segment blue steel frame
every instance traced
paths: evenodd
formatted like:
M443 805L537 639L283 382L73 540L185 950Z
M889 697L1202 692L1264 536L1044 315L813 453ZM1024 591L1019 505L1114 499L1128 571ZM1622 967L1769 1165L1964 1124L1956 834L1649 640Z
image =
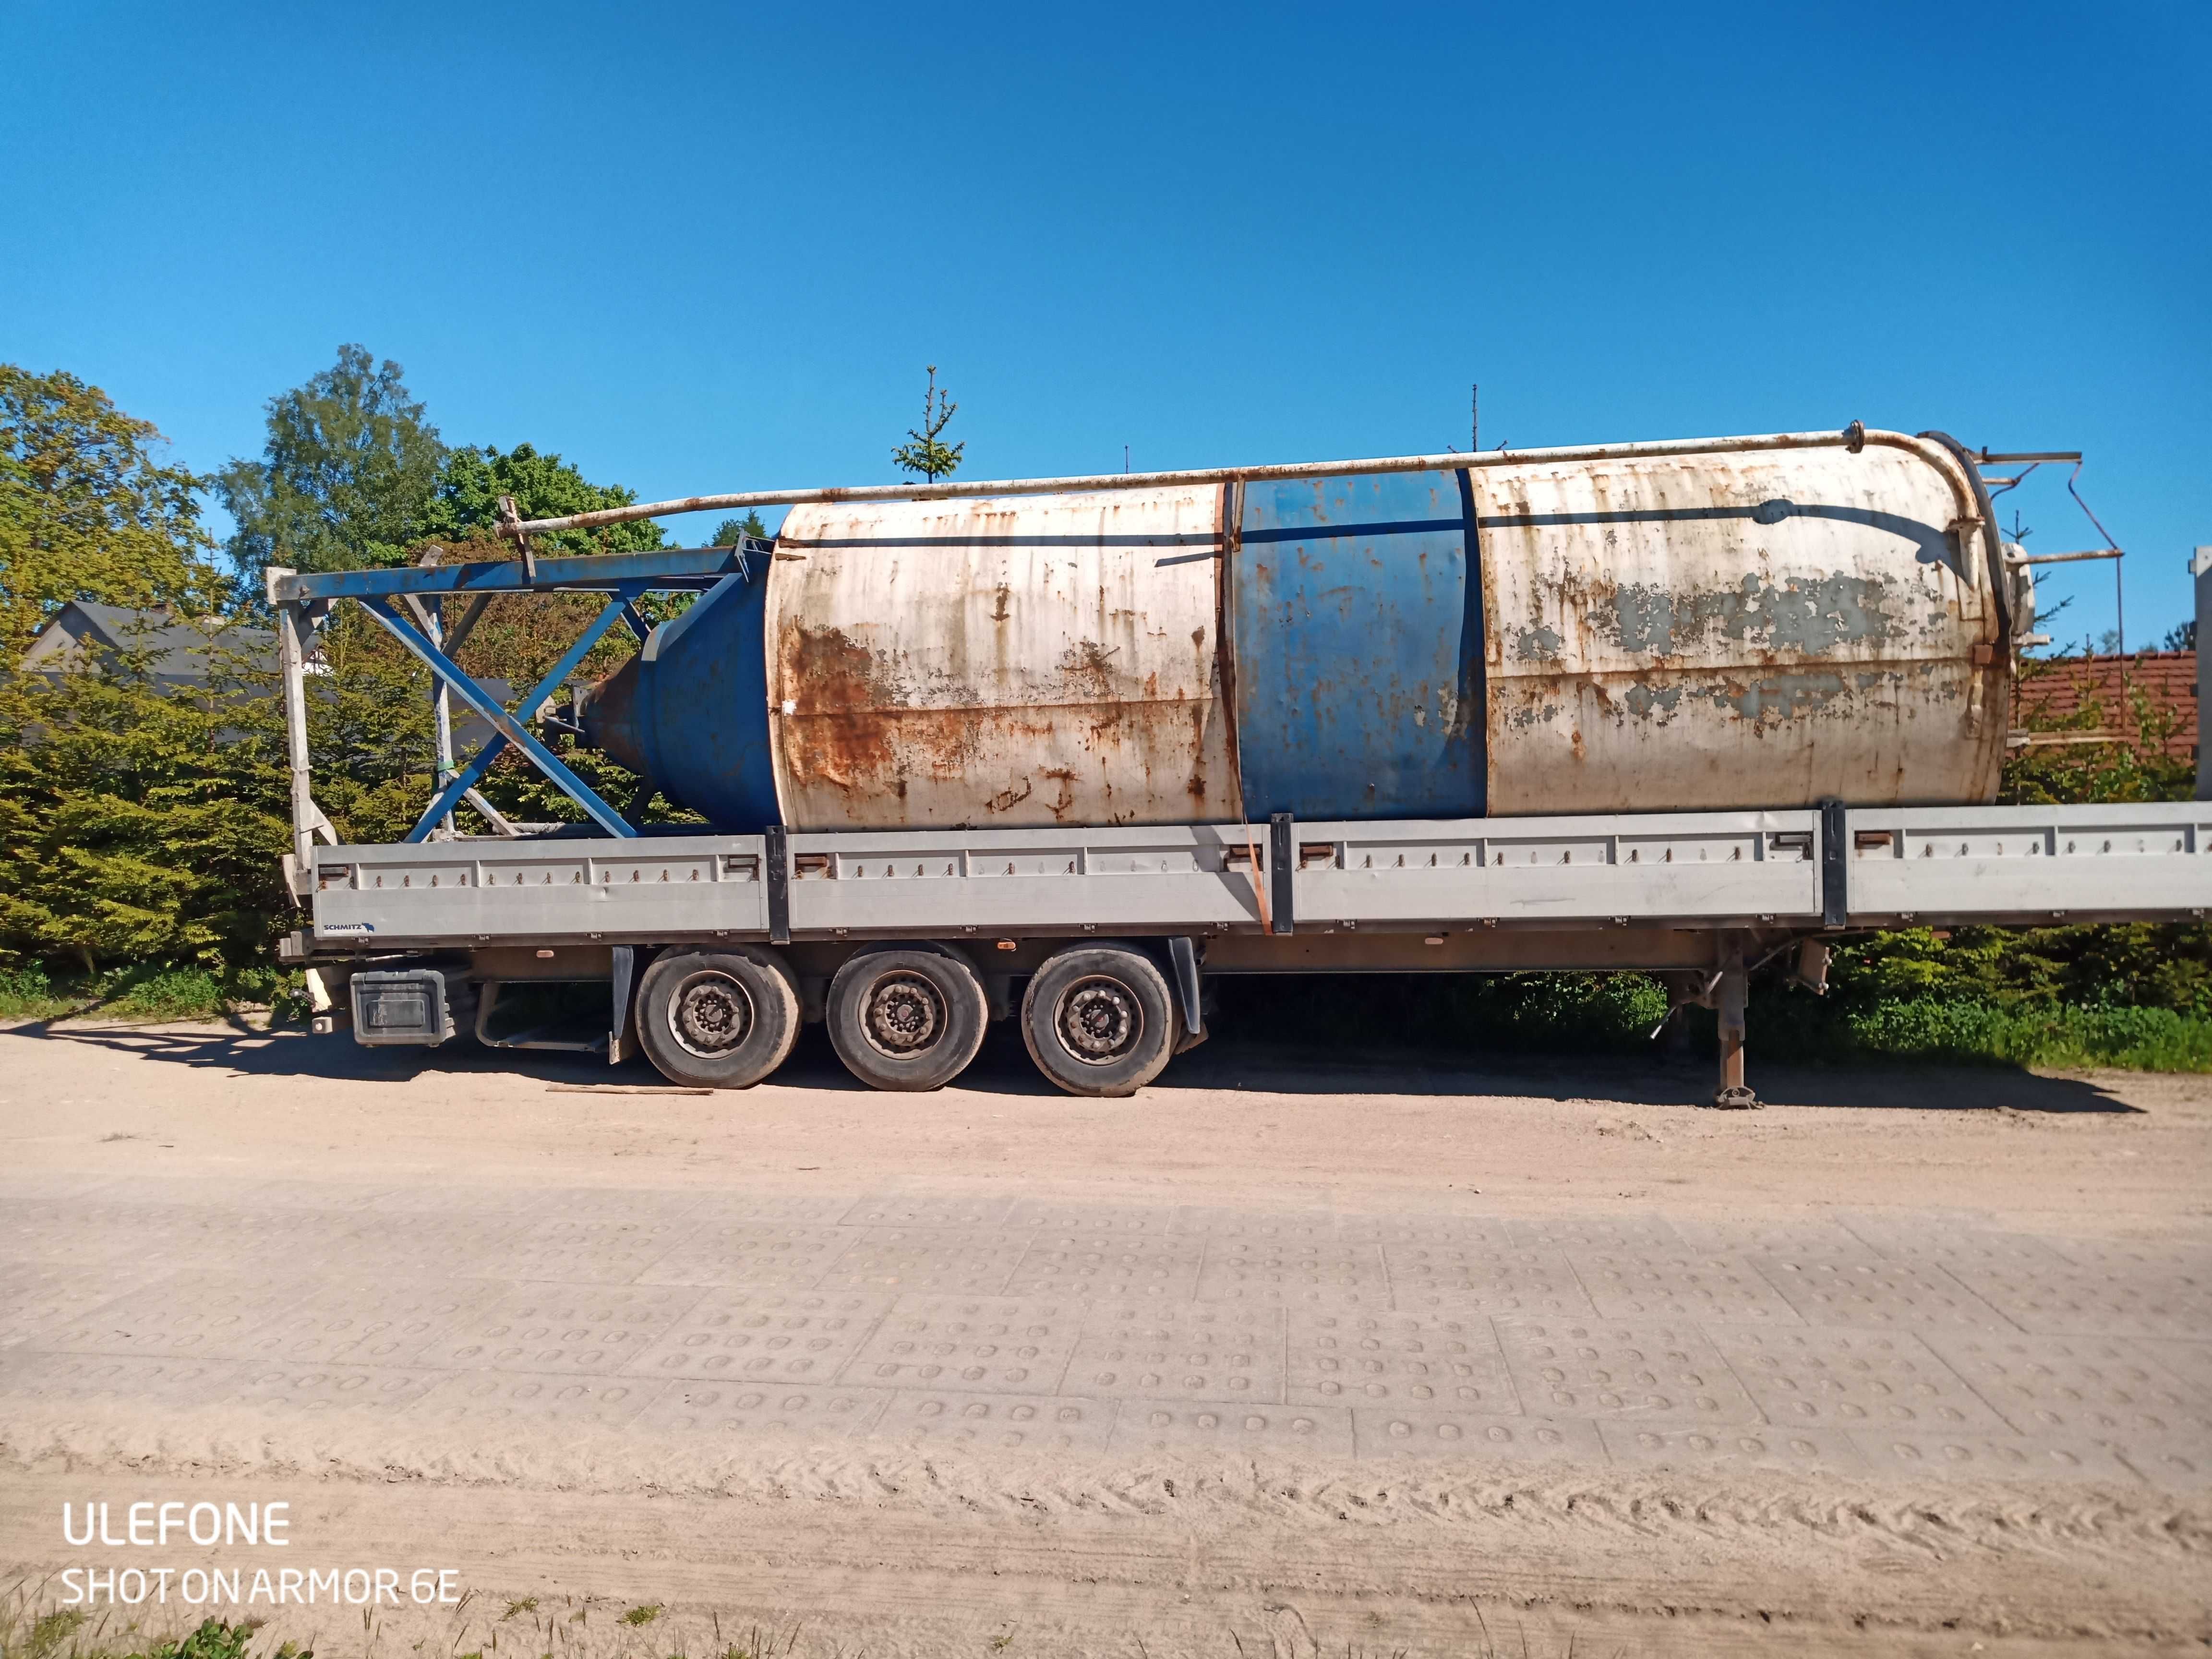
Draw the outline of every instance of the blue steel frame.
M704 591L730 574L746 574L744 548L706 548L536 560L534 580L518 562L295 574L276 578L270 597L281 605L305 610L342 599L356 599L392 636L492 726L493 734L466 765L446 780L404 840L420 842L456 807L505 749L514 746L610 836L633 839L640 832L526 728L527 715L558 689L611 627L621 622L642 643L651 629L635 603L647 591ZM608 592L610 600L557 663L512 711L504 708L402 612L400 596L562 591Z

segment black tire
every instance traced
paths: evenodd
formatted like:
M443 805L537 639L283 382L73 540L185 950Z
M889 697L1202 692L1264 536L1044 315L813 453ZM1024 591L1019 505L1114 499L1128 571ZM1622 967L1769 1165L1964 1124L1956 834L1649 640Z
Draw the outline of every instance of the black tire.
M1133 1094L1157 1077L1174 1052L1179 1031L1174 1001L1166 977L1148 956L1129 946L1072 946L1051 957L1030 981L1020 1013L1024 1039L1036 1064L1054 1084L1068 1093L1088 1097L1121 1097Z
M779 956L763 948L739 945L715 951L674 951L659 955L641 979L635 1004L639 1043L655 1068L672 1081L687 1085L730 1089L750 1087L771 1074L788 1057L799 1030L799 1003L795 981Z
M936 1090L955 1079L973 1061L983 1041L988 1004L981 980L967 960L948 951L921 945L866 951L849 958L833 978L825 1001L825 1021L832 1043L848 1070L876 1090L909 1091Z

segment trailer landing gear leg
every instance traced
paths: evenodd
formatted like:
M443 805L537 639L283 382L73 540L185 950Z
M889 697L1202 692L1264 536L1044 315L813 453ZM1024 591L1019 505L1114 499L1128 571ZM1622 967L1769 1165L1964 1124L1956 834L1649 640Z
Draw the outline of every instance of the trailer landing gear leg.
M1744 1057L1747 983L1741 939L1730 934L1723 944L1716 1000L1718 1016L1719 1064L1718 1085L1713 1103L1717 1108L1729 1109L1753 1109L1762 1104L1746 1083Z

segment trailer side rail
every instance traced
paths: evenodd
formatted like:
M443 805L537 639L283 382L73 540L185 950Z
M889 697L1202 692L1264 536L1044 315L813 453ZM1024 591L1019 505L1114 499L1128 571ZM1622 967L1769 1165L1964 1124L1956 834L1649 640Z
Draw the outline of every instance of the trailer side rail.
M312 903L317 947L734 939L1188 933L1308 933L1462 926L1568 928L1624 926L1823 927L2177 919L2212 910L2212 804L2165 803L2090 806L1917 808L1597 816L1431 822L1292 823L1287 906L1261 900L1282 893L1283 861L1274 826L1217 825L609 838L479 839L316 848ZM773 915L771 840L784 844L786 915ZM1826 860L1830 818L1841 819L1844 859Z

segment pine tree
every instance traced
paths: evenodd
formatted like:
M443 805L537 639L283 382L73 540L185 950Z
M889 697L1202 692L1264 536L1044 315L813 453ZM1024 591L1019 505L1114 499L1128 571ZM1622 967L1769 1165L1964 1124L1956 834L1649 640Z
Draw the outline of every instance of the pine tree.
M965 442L945 445L939 437L959 407L935 383L936 365L927 365L928 386L925 399L925 422L922 429L908 429L909 443L896 447L893 454L894 464L906 472L921 474L932 483L957 471L963 456Z
M733 547L739 544L741 538L767 539L769 532L757 509L749 511L742 519L735 518L726 520L717 526L708 545L717 547Z

